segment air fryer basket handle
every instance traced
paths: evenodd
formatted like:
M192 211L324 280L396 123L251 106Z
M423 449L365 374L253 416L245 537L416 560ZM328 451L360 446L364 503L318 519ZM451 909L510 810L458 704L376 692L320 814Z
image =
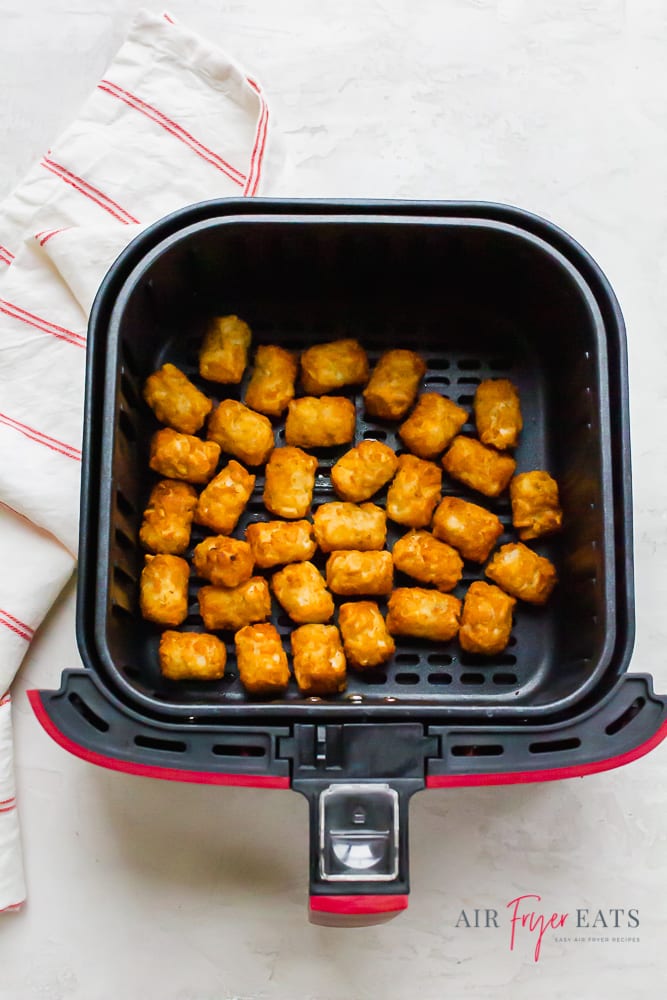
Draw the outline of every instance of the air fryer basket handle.
M387 921L407 907L409 886L408 831L407 827L409 796L424 783L403 779L394 782L372 781L343 781L325 782L318 780L298 783L298 788L309 800L310 828L310 873L309 918L312 923L350 927L371 925Z

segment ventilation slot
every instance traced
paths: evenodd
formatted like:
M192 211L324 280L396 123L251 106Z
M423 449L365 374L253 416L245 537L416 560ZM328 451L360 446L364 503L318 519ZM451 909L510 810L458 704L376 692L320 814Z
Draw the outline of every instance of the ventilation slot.
M529 752L534 754L541 753L551 753L577 749L581 744L581 739L573 737L559 740L543 741L529 744Z
M472 744L468 745L456 745L451 747L450 752L452 756L497 756L503 754L504 750L503 745L493 744Z
M448 654L429 654L427 658L430 665L437 666L447 666L452 664L454 658Z
M461 683L471 685L478 685L483 684L485 679L483 674L479 673L474 673L463 673L460 678Z
M369 685L382 685L387 682L387 678L385 674L380 671L365 670L359 674L359 680L363 683Z
M386 440L388 435L386 430L380 429L378 428L374 429L370 429L365 430L363 434L363 439L375 439L383 441Z
M516 684L518 679L516 675L511 673L498 673L493 675L493 682L498 685L512 685Z
M76 693L72 692L68 696L69 701L81 717L93 727L100 732L105 733L109 730L109 724L92 710L88 704Z
M120 489L117 489L116 494L116 504L119 511L124 515L129 518L133 517L136 513L135 509L128 499L125 496Z
M463 406L468 406L473 404L474 396L470 394L465 394L457 396L457 403Z
M126 552L130 552L134 553L135 549L135 546L133 542L126 533L119 529L116 529L115 536L116 542L120 548Z
M419 683L420 678L418 674L414 673L403 672L396 674L394 679L396 683L404 685L415 685Z
M607 735L613 736L628 725L639 713L646 703L644 697L638 697L632 703L623 713L608 725L606 726L605 731Z
M266 748L262 746L252 745L224 744L217 744L212 747L212 753L218 756L233 757L252 757L254 758L265 757L267 753Z
M428 675L428 683L435 685L446 685L452 683L452 677L449 673L440 672L438 673L432 673Z
M429 359L428 364L428 368L432 370L445 370L450 367L450 363L448 360L436 357Z
M419 655L410 653L399 653L394 658L394 662L403 665L417 665L420 661Z
M460 370L476 370L481 368L481 362L477 359L464 359L458 361L457 365Z
M482 380L478 377L461 377L457 379L457 385L479 385Z
M180 753L184 753L188 747L184 741L158 738L143 735L136 735L134 741L135 745L143 748L166 752Z
M504 370L508 371L512 369L514 365L514 360L510 357L492 359L489 363L489 368L495 371L502 371Z

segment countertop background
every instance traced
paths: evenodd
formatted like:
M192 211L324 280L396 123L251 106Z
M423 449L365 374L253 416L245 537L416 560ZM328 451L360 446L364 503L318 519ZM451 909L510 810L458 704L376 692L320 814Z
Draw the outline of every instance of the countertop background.
M386 927L349 931L312 927L306 923L306 803L289 792L200 787L145 780L94 768L64 753L43 734L27 706L25 688L56 685L62 668L79 663L74 634L74 586L69 587L36 638L14 689L19 794L30 896L22 914L0 917L0 997L4 1000L106 1000L159 997L163 1000L325 1000L573 997L646 998L663 988L667 973L666 746L618 771L544 785L431 792L414 798L411 813L412 895L408 912ZM391 0L308 3L304 0L173 0L169 12L216 42L257 74L265 86L290 160L282 195L499 200L540 213L568 230L596 256L618 294L628 324L635 501L637 639L632 668L653 671L658 691L667 687L667 461L667 213L664 191L667 168L667 5L661 0ZM0 197L10 190L75 113L107 66L139 4L123 0L0 0ZM510 952L506 902L523 893L539 893L541 912L610 909L639 910L639 928L581 932L582 941L559 942L548 932L537 964L525 933ZM500 929L456 926L461 911L489 907L499 910ZM613 942L614 933L639 940Z

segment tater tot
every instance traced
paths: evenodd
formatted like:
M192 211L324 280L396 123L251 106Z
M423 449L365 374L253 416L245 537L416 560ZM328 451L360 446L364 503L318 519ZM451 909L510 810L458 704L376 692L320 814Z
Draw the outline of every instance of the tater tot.
M290 618L297 623L323 623L330 620L334 612L334 602L319 571L310 561L291 564L273 574L271 585L276 598Z
M387 517L400 524L415 528L426 527L430 522L435 508L441 497L442 475L441 470L434 463L423 460L412 455L401 455L398 460L398 471L388 490L386 506Z
M320 696L342 692L346 686L346 660L337 626L320 624L306 624L294 630L291 636L294 672L299 689L303 695Z
M272 345L259 345L256 352L253 372L245 393L245 402L247 406L269 416L279 417L293 398L295 393L294 387L298 366L295 356L290 352L278 346Z
M506 379L489 379L481 382L476 391L473 405L477 430L481 441L498 449L516 448L523 425L518 391L512 382Z
M403 635L435 641L445 642L455 637L459 629L461 606L461 601L452 595L435 590L416 588L397 588L388 600L387 629L394 635Z
M251 339L251 331L246 323L233 314L212 319L205 334L199 357L199 369L202 376L211 381L238 384L241 380L246 367Z
M516 467L514 459L482 444L478 440L458 435L442 459L442 465L449 475L475 490L489 497L496 497L504 491L513 475Z
M250 545L245 541L223 536L209 536L196 546L193 553L193 565L197 574L211 582L214 586L236 587L250 579L254 569L254 561Z
M333 593L344 596L382 596L390 593L393 586L393 563L391 555L388 551L335 551L329 556L326 566L327 583Z
M290 675L287 657L282 645L280 635L271 623L244 626L234 636L240 681L249 693L258 695L279 696L284 693L289 681Z
M349 665L357 670L372 669L385 663L395 653L395 643L387 629L385 621L377 604L369 600L342 604L339 609L338 622L342 637L345 654Z
M310 559L316 551L316 545L313 535L313 525L305 520L290 522L277 521L267 522L253 522L247 526L245 534L252 551L256 565L263 569L279 565L305 561Z
M162 675L171 680L185 680L208 681L221 679L224 675L226 662L226 649L224 644L218 637L204 633L167 631L162 633L159 645L159 662Z
M426 459L436 458L451 442L464 425L468 417L467 411L439 393L429 392L421 395L412 413L400 427L398 433L406 447L417 456Z
M485 574L509 594L524 601L537 605L545 605L557 581L556 569L548 559L540 556L520 542L503 545L494 556L485 570Z
M221 450L252 466L264 464L274 446L274 435L272 425L267 417L255 412L236 400L224 399L210 417L207 428L207 438L220 445Z
M392 448L374 439L363 441L340 458L331 468L331 481L338 496L343 500L358 503L368 499L388 482L394 475L398 467L398 459Z
M184 621L188 613L188 596L189 566L185 559L169 554L145 555L145 563L140 580L140 608L143 618L159 625L178 626Z
M459 639L462 648L467 652L485 655L495 655L500 653L506 648L510 638L512 623L512 610L517 601L499 588L481 581L472 582L467 592L463 607Z
M343 339L313 346L301 354L301 381L306 394L319 396L347 385L367 384L369 374L369 367L366 352L355 339Z
M427 366L421 357L413 351L401 349L386 351L380 358L363 393L366 411L369 415L383 419L397 420L403 417L415 399L420 381L426 371Z
M395 542L392 552L392 556L395 568L421 582L435 585L437 589L444 592L452 590L462 577L463 563L458 552L448 544L437 540L428 532L421 530L412 530Z
M204 586L198 590L198 599L201 616L207 630L238 630L246 625L266 620L271 612L271 599L267 581L262 577L252 577L247 581L234 588L225 588L214 586Z
M492 549L503 532L503 525L495 514L476 504L455 497L447 496L442 499L434 514L432 528L435 537L457 549L465 559L480 563L487 559Z
M159 421L182 433L195 434L202 426L213 405L212 401L193 384L182 371L172 364L166 363L162 367L147 378L143 393L145 399Z
M560 506L558 484L546 471L537 470L516 475L509 484L514 526L518 530L520 540L526 541L556 532L562 527L562 511Z
M354 404L346 397L326 396L319 397L308 396L293 400L289 403L285 429L285 438L288 445L308 447L329 447L348 443L353 440L356 418Z
M184 482L166 479L158 482L151 492L144 514L139 537L144 548L153 553L180 555L186 551L190 542L192 520L197 502L197 493L192 486Z
M251 474L235 460L231 460L206 487L200 495L194 517L195 522L211 529L220 535L228 535L233 531L253 491L256 476Z
M155 433L151 440L149 465L152 470L167 478L176 479L198 484L207 483L212 477L218 462L220 454L220 446L213 441L203 441L198 437L179 433L170 428L164 428Z
M283 447L274 449L265 468L265 483L263 501L268 511L275 515L290 519L304 518L311 506L316 471L318 464L317 459L296 447Z
M377 550L384 548L386 537L386 515L384 510L375 504L369 503L358 505L345 502L335 501L320 506L313 514L315 538L320 549L325 553L340 549Z

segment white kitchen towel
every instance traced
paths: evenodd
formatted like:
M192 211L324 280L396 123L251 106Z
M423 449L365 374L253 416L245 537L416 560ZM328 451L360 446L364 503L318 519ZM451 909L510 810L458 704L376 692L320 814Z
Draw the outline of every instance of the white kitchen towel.
M259 84L219 50L168 17L141 12L137 16L125 42L78 117L0 208L0 614L0 913L15 910L25 897L13 774L9 687L33 634L75 566L76 553L87 313L102 277L121 249L145 226L181 206L210 198L256 195L281 168L280 156L271 138L269 111Z

